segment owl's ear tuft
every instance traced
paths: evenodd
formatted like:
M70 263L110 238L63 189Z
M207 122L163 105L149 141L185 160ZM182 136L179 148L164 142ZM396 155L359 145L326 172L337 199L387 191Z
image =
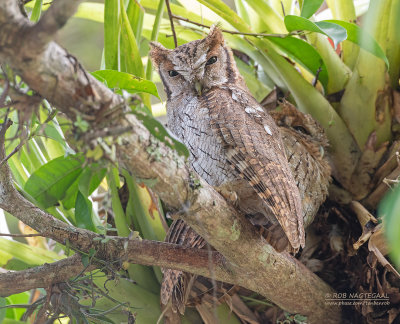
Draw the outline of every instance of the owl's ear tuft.
M161 62L167 59L167 56L170 51L170 50L166 48L161 44L157 42L151 42L149 43L150 47L150 50L149 55L153 64L157 69Z
M223 35L219 26L219 24L215 24L211 26L210 31L207 37L207 39L210 44L210 48L211 48L217 45L217 44L224 45L224 40Z

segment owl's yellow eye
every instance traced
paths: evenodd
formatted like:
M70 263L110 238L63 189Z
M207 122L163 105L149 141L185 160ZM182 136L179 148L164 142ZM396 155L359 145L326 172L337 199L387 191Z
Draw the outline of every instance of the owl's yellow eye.
M206 65L210 65L215 63L216 61L217 63L217 58L216 56L212 56L206 63Z
M168 71L170 77L174 77L178 75L179 73L178 72L174 70L169 70L171 71Z

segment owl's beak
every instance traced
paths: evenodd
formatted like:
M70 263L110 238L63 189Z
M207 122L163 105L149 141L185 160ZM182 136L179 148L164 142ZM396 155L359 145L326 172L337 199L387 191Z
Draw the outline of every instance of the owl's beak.
M196 80L195 83L195 88L199 96L201 96L202 92L202 83L201 85L200 81Z

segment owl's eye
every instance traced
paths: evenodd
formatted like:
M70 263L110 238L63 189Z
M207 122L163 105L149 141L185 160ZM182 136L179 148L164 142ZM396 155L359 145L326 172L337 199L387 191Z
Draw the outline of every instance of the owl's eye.
M310 135L308 131L302 126L298 125L299 126L293 126L294 129L300 132L305 134Z
M171 71L168 71L170 77L174 77L178 75L179 73L178 72L174 70L169 70Z
M212 56L206 63L206 65L210 65L215 63L216 61L217 63L217 58L216 56Z

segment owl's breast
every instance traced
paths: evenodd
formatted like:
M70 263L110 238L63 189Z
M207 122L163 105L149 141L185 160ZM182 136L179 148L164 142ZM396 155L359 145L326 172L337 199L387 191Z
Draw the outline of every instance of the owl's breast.
M219 186L229 181L237 179L226 159L226 155L225 150L220 140L216 137L211 128L209 110L205 107L200 105L196 96L189 99L182 100L179 104L168 104L168 126L175 135L186 145L190 152L189 161L193 169L206 181L213 186Z

